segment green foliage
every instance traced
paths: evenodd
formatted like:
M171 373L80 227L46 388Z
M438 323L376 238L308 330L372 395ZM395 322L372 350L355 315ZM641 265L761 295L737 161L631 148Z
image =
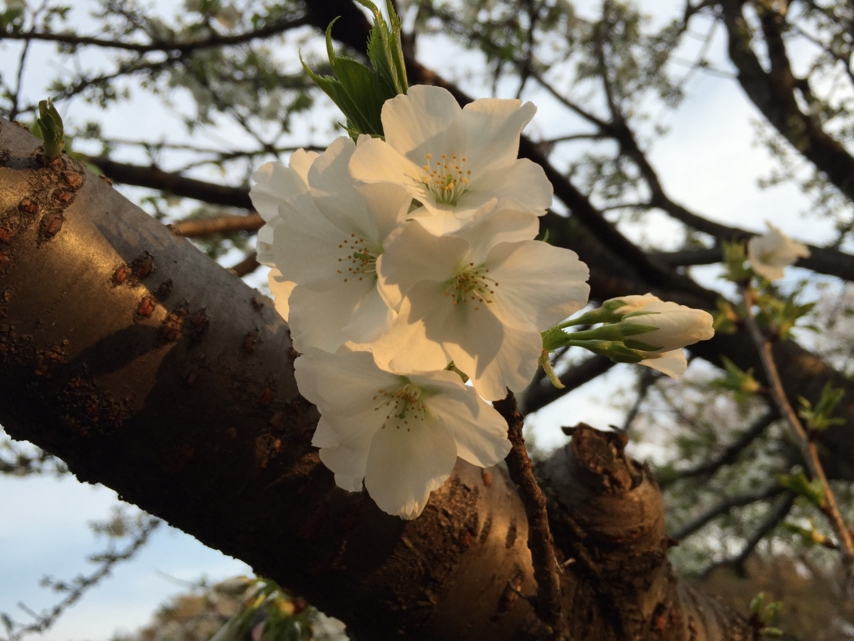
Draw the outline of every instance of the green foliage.
M772 293L761 293L756 300L756 304L759 309L757 316L759 323L773 331L781 341L789 338L799 319L810 313L815 306L815 302L799 304L795 301L800 291L795 291L783 300ZM816 329L812 326L801 326L810 329Z
M390 17L390 26L385 20L377 7L366 0L357 0L373 12L374 22L367 48L367 53L373 69L351 58L336 55L332 43L332 30L335 20L326 29L326 39L327 53L334 76L320 76L314 72L303 62L303 67L312 80L326 93L341 110L347 119L347 130L354 139L361 133L381 137L383 133L381 118L382 107L385 101L406 92L408 87L400 40L400 22L390 1L387 5Z
M742 321L737 310L730 302L723 298L718 298L716 305L716 310L713 314L713 327L716 333L734 335L738 330Z
M844 396L844 390L835 388L828 382L823 388L820 400L814 407L810 401L802 396L799 397L800 408L798 414L806 423L807 429L814 432L821 432L833 425L840 425L845 423L844 419L832 417L834 410Z
M41 136L44 142L44 148L46 160L50 161L58 157L62 152L65 145L65 136L62 118L49 98L39 102L39 115L37 122Z
M745 263L747 259L746 246L745 242L731 242L725 241L722 244L723 256L723 263L725 271L722 277L734 283L745 283L749 282L753 274L752 270L746 267Z
M779 484L795 493L799 496L803 497L820 509L824 508L826 501L823 482L819 479L809 480L803 470L799 470L794 474L782 474L778 476L778 480Z
M721 357L725 370L725 375L721 378L716 379L713 384L719 388L733 391L735 400L739 402L744 402L750 399L755 395L762 392L764 388L754 377L752 367L746 371L741 369L726 356Z
M785 529L798 537L804 547L809 548L815 545L821 545L827 547L834 547L834 544L823 534L816 529L813 519L809 518L809 527L805 527L796 523L788 521L781 524Z

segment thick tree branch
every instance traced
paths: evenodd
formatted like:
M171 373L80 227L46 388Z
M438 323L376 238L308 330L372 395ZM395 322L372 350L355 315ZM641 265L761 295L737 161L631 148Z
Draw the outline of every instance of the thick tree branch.
M0 171L0 293L0 420L13 438L26 439L62 458L79 479L111 486L119 495L300 593L365 636L380 639L544 639L548 634L526 601L516 596L534 591L525 512L500 467L484 472L459 461L453 478L434 494L421 517L408 523L381 513L367 496L339 491L311 445L317 411L297 394L287 326L255 292L66 157L47 168L35 156L37 141L9 122L1 122L0 146L10 152ZM577 516L600 516L573 529L581 573L561 576L570 639L581 641L643 635L662 622L659 604L674 615L664 619L674 641L696 638L721 641L750 639L745 621L694 594L674 578L666 562L660 494L648 474L620 456L604 468L599 457L605 453L591 429L586 448L574 440L573 468L586 475ZM649 532L635 539L644 545L641 563L624 563L615 544L620 532ZM614 618L615 595L628 586L637 606ZM567 483L573 480L563 450L557 463ZM613 490L601 495L589 492L606 478ZM637 528L611 516L634 512ZM623 567L617 575L608 568L612 559Z
M784 18L771 7L766 8L756 5L759 12L771 67L770 71L765 71L751 46L752 33L742 11L745 0L724 0L719 3L729 40L728 47L730 59L738 70L738 79L746 94L767 119L792 145L799 152L819 169L850 200L854 201L854 159L838 141L825 132L818 120L801 111L795 96L796 87L782 39Z

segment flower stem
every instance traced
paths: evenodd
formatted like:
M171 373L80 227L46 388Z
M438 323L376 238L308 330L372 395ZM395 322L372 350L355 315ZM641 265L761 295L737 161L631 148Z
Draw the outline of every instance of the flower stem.
M756 346L768 380L771 396L780 415L785 418L795 435L798 446L810 477L821 481L825 500L821 510L836 533L838 540L838 546L843 557L847 581L850 586L854 580L854 542L839 510L835 496L829 484L818 454L816 444L802 424L797 414L787 399L773 356L771 343L766 337L758 325L753 310L756 294L750 289L743 287L741 291L745 302L745 323Z
M538 616L552 631L551 639L558 640L565 638L565 628L562 613L561 584L547 512L547 501L534 475L532 464L526 449L522 432L524 420L519 410L513 393L508 390L507 398L493 403L494 407L506 419L511 449L506 459L511 478L517 486L528 519L528 546L531 552L537 589L535 608Z

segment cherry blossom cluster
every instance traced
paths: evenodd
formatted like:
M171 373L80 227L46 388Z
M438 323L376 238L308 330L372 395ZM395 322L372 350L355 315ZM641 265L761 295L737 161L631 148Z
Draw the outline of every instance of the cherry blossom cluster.
M489 403L526 388L544 358L544 336L574 336L557 325L586 306L588 269L575 253L534 239L553 195L542 167L517 157L521 132L537 109L518 100L479 99L461 109L451 93L437 87L415 86L382 104L383 137L338 138L321 154L299 150L292 155L289 167L270 162L255 173L251 200L266 222L258 237L258 260L271 267L270 286L278 311L288 321L297 358L295 375L301 394L319 408L321 416L313 441L340 488L359 492L363 483L382 511L412 519L423 511L431 492L447 480L458 458L485 468L503 460L510 448L504 420ZM697 319L667 307L648 305L654 297L628 297L608 307L606 334L620 334L607 350L598 336L586 335L585 348L626 355L629 362L655 360L711 335L711 317L699 323L708 329L682 331L688 339L673 338L672 326L696 325ZM623 339L644 332L650 337L631 348ZM629 316L658 319L632 325Z

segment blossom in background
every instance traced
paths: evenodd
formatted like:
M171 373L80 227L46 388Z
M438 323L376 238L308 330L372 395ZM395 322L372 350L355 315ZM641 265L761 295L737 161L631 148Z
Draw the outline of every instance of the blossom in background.
M458 456L469 463L484 467L494 465L506 456L510 448L505 420L452 371L436 371L397 375L378 369L370 352L346 352L334 354L310 348L295 361L295 375L301 394L318 407L321 415L312 443L320 449L320 459L335 473L336 485L350 491L361 491L363 481L372 498L383 511L409 519L417 517L425 507L431 491L440 487L449 476Z
M405 220L412 199L407 191L397 186L385 184L356 186L347 168L355 146L350 139L342 137L333 142L323 154L310 157L303 152L296 167L272 166L262 176L263 180L253 188L253 202L268 222L259 240L259 253L264 261L276 266L270 277L271 289L276 296L277 306L290 323L294 347L301 352L310 345L333 351L349 340L359 343L370 342L387 330L394 316L377 290L376 261L389 234ZM271 213L274 203L278 206L275 216Z
M382 116L385 140L361 137L350 167L353 178L368 183L392 183L404 186L421 206L411 214L433 233L440 234L457 229L477 209L494 198L515 198L521 207L538 215L543 215L551 202L553 189L541 167L529 160L517 158L521 131L536 112L535 105L517 100L479 99L461 109L452 94L445 89L429 86L412 86L408 93L389 100L383 105Z
M626 296L609 300L602 307L608 306L614 315L622 317L618 325L624 336L623 342L628 347L640 350L648 356L641 364L662 372L673 378L681 376L687 368L687 361L681 348L714 337L713 318L709 313L660 299L652 294Z
M751 237L747 245L749 262L752 269L758 274L771 281L782 278L784 274L784 268L794 264L800 258L810 257L810 251L804 244L794 241L776 227L766 222L768 230L764 235Z
M481 208L470 222L456 232L436 237L417 222L410 222L388 246L378 264L380 290L391 306L400 309L389 333L370 346L381 366L400 372L442 369L451 361L470 377L476 391L490 401L506 397L506 387L517 392L528 385L535 372L542 352L541 332L585 306L589 292L587 266L571 251L531 239L537 231L537 217L519 209L503 209L501 202L493 201Z

